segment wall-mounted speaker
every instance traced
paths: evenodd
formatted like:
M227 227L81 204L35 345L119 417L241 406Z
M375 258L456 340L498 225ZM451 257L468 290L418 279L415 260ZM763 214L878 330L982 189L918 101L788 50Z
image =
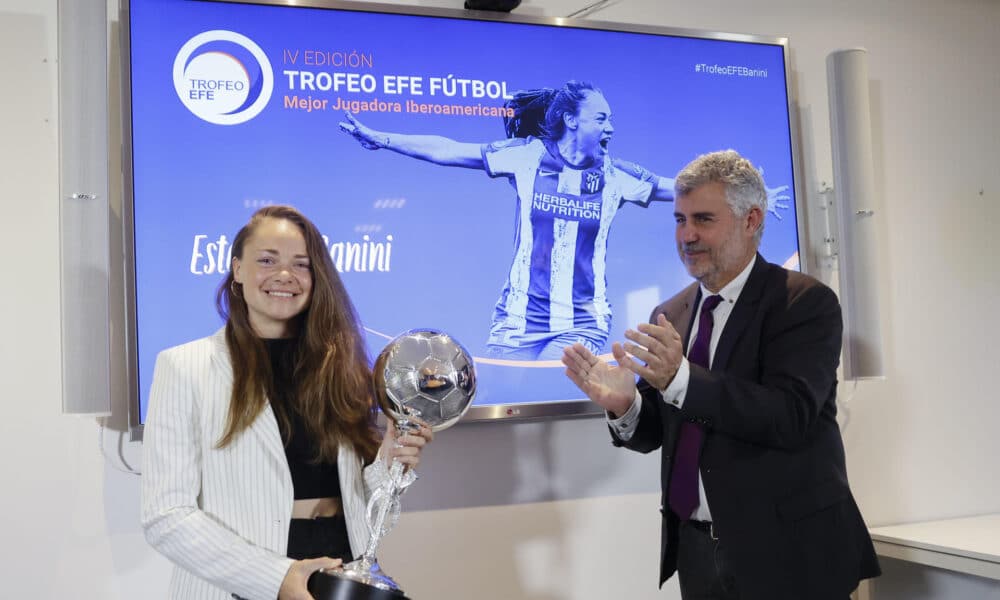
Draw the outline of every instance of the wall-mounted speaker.
M109 284L110 279L108 143L107 0L58 0L58 40L60 227L61 325L63 413L108 416L111 409L110 375Z
M880 282L879 276L878 225L882 218L875 193L870 103L868 80L867 51L863 49L849 49L832 52L827 60L835 196L839 223L838 260L840 295L844 316L844 378L849 380L885 377L878 290Z

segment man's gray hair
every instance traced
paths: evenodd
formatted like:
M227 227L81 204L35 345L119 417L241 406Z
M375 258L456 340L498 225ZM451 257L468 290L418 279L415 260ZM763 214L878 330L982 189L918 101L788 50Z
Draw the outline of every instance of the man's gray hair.
M726 188L726 200L736 217L743 217L755 206L760 208L763 215L767 214L767 195L763 179L757 169L747 160L734 150L724 150L701 155L684 167L676 176L674 186L675 198L679 198L706 184L717 182L723 183ZM755 242L759 244L764 227L764 218L755 235Z

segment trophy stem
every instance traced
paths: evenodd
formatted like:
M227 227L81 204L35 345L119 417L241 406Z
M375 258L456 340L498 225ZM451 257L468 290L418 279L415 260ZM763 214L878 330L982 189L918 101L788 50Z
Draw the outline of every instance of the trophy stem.
M384 500L378 507L374 521L370 523L370 537L365 551L360 561L370 566L376 561L375 556L377 547L385 533L385 524L389 514L401 493L401 485L404 465L394 458L389 471L389 479ZM396 425L399 435L410 433L417 430L418 426L408 417L419 416L419 412L414 409L409 409L408 414L398 419ZM397 440L394 447L399 448L403 445Z
M390 520L390 513L394 510L398 511L398 500L403 488L402 483L405 466L394 458L389 468L388 477L382 488L369 501L369 521L370 535L364 554L356 560L345 565L342 570L330 572L336 577L354 581L383 590L394 591L402 597L399 587L391 578L382 571L376 557L376 551L381 540L392 526L394 522ZM418 426L408 418L420 414L414 410L405 417L399 419L396 426L400 435L413 432ZM396 447L402 447L397 438Z
M380 504L377 511L375 521L371 524L369 541L363 555L362 560L369 564L375 561L376 548L384 535L383 531L386 519L392 506L392 501L385 501ZM403 469L402 463L394 461L390 469L389 476L389 485L386 496L388 500L399 496L399 482Z

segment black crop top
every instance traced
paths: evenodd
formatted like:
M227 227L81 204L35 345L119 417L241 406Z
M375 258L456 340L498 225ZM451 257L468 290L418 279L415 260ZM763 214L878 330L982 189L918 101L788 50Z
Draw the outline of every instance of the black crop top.
M290 432L280 431L294 488L294 500L341 496L337 463L315 462L315 441L309 438L303 417L299 412L293 396L295 392L293 381L294 355L298 340L295 338L265 339L274 378L274 393L270 400L271 405L275 412L280 412L288 417L291 425Z

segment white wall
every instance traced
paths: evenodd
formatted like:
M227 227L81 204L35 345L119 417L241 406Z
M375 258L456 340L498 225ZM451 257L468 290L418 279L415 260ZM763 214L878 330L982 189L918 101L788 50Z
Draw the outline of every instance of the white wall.
M789 36L808 203L817 203L819 181L832 181L824 57L835 48L865 46L869 51L877 183L885 217L882 265L888 380L846 387L846 440L852 485L867 520L875 525L1000 511L995 424L1000 422L1000 402L991 377L1000 367L994 341L1000 337L1000 322L990 310L1000 291L998 227L1000 136L1000 81L995 70L1000 51L1000 4L992 0L850 0L834 3L817 0L702 0L621 0L593 15L595 19ZM57 197L56 0L0 0L0 73L6 83L0 119L0 229L6 290L0 301L8 331L0 347L0 377L7 417L0 421L0 479L3 483L0 564L4 597L162 598L169 564L145 546L137 524L138 478L116 470L122 460L137 465L140 449L108 431L101 441L111 460L101 458L97 421L60 415ZM608 597L610 582L624 582L616 597L677 598L676 590L655 591L657 534L657 460L611 449L599 420L463 426L444 432L427 453L423 480L403 501L408 512L384 546L384 563L417 600L467 597L585 600ZM876 588L877 598L980 598L995 585L893 566ZM519 13L565 15L592 2L588 0L525 0ZM460 7L460 0L412 3Z

